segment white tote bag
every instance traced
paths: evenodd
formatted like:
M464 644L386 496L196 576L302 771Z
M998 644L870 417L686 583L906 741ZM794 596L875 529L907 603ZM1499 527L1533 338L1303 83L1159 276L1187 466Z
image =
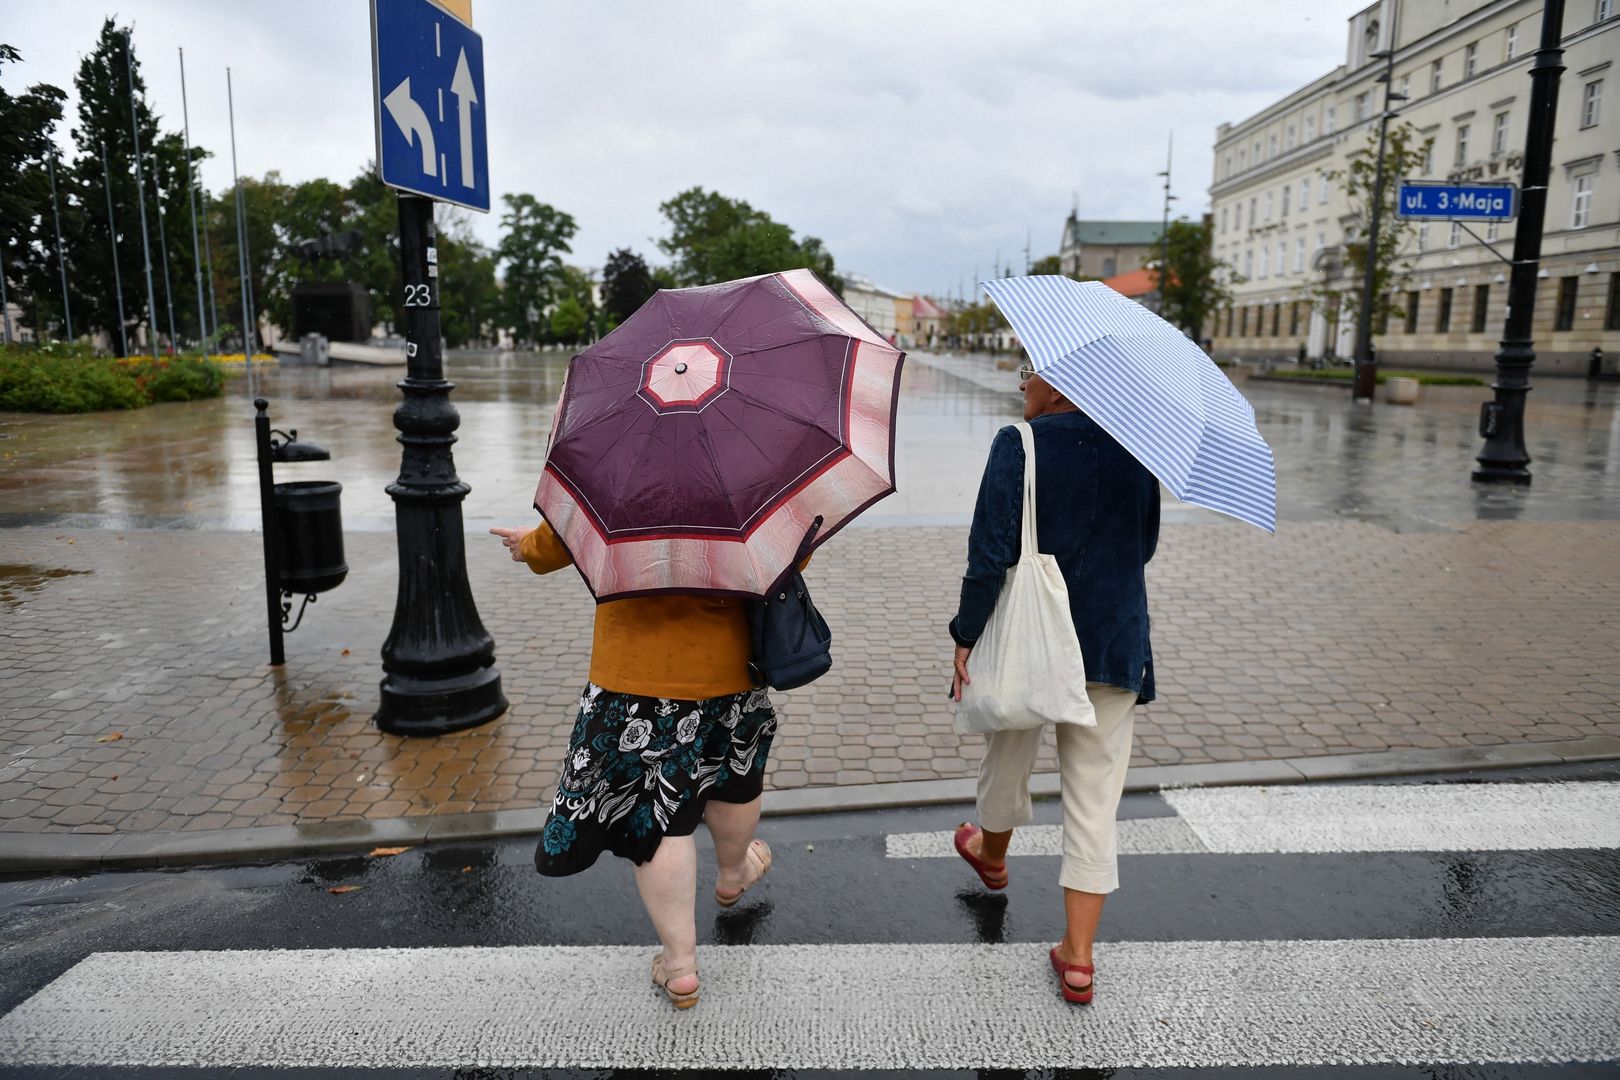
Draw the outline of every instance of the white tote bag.
M1087 692L1084 661L1070 610L1067 588L1055 556L1039 553L1036 517L1035 439L1029 422L1017 424L1025 453L1021 556L1007 574L993 611L968 660L969 683L964 686L956 717L957 730L962 734L1024 729L1059 723L1095 726L1096 716Z

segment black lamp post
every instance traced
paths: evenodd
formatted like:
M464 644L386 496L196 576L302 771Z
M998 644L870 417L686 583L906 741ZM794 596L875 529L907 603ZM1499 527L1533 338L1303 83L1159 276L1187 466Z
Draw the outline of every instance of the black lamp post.
M1386 63L1385 71L1376 79L1385 86L1384 101L1379 120L1379 135L1371 216L1364 251L1364 273L1361 302L1358 313L1353 400L1371 402L1376 394L1377 363L1372 344L1377 257L1385 179L1385 152L1388 121L1395 115L1391 107L1393 102L1406 100L1406 96L1393 91L1394 48L1370 54L1373 59L1383 59Z
M1560 77L1563 70L1561 40L1564 0L1545 0L1540 42L1530 74L1531 92L1519 217L1515 237L1504 336L1496 355L1497 377L1492 386L1496 397L1482 406L1479 431L1486 441L1471 475L1474 481L1505 482L1526 485L1532 482L1523 431L1525 399L1530 389L1528 375L1535 358L1531 336Z
M398 384L404 396L393 417L403 449L400 477L386 489L396 504L399 582L393 625L382 649L384 676L376 722L382 730L395 734L435 736L482 724L500 715L507 707L498 670L494 666L494 642L479 618L467 578L461 504L470 487L456 475L451 449L460 417L448 398L454 384L444 379L439 306L439 283L432 200L403 193L398 196L408 368L407 377Z

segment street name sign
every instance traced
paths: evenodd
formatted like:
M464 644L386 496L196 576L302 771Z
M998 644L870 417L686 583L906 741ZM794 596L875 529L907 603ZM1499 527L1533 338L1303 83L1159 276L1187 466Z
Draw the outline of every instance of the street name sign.
M1518 188L1512 183L1461 184L1432 181L1404 181L1399 185L1396 208L1397 216L1404 218L1459 220L1513 220L1518 208Z
M470 27L429 0L371 0L375 117L379 174L385 185L484 212L490 210L482 38Z

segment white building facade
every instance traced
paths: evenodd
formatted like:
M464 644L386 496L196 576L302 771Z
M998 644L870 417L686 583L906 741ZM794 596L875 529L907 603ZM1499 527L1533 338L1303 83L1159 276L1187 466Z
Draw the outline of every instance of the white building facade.
M1429 148L1423 170L1405 179L1521 182L1534 53L1540 37L1540 0L1382 0L1350 18L1346 63L1241 123L1221 125L1217 133L1211 194L1214 254L1231 268L1234 301L1205 332L1218 356L1350 358L1354 349L1354 319L1340 318L1337 300L1321 301L1319 291L1360 290L1344 248L1355 221L1336 173L1345 173L1354 154L1368 154L1368 133L1376 137L1386 63L1371 54L1394 48L1393 89L1407 96L1390 125L1410 124ZM1536 370L1584 374L1591 348L1620 351L1620 63L1620 0L1569 0L1562 30L1564 54L1535 313ZM1506 315L1507 272L1516 223L1469 224L1480 239L1444 220L1416 224L1405 248L1413 267L1392 293L1402 313L1374 331L1380 363L1491 370Z

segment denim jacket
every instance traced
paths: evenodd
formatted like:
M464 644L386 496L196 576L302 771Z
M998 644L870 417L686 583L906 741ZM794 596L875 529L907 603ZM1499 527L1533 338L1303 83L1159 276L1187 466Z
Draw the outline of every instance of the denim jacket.
M1063 574L1088 680L1137 692L1141 703L1155 697L1144 568L1155 552L1160 522L1159 482L1110 435L1081 411L1038 416L1031 422L1036 450L1037 518L1040 551L1055 555ZM969 646L979 638L995 606L1006 573L1020 558L1024 451L1018 431L1010 425L1000 430L992 445L973 516L959 608L949 630L958 645Z

